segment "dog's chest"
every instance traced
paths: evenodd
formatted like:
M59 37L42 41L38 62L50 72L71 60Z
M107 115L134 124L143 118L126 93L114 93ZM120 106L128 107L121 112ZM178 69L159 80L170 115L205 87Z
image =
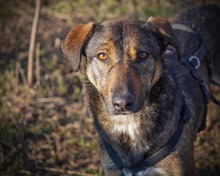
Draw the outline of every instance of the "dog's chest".
M112 134L117 136L122 135L126 135L130 137L131 141L135 141L140 135L140 122L135 116L131 115L116 115L118 116L113 116L111 117L112 127L111 132Z

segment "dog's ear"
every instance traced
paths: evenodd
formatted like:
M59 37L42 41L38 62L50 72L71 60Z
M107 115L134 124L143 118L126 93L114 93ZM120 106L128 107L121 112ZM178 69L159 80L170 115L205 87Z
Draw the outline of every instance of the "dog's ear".
M155 17L150 17L148 20L148 22L152 24L156 29L156 31L159 35L162 41L162 43L166 48L168 45L172 45L176 50L178 57L180 54L180 52L177 38L176 37L173 29L171 25L168 20L164 19L165 18Z
M89 38L90 37L94 27L94 24L91 22L87 24L80 24L74 27L68 34L62 47L63 52L70 61L73 68L73 71L76 72L79 70L80 62L81 64L81 59L84 47L86 42Z

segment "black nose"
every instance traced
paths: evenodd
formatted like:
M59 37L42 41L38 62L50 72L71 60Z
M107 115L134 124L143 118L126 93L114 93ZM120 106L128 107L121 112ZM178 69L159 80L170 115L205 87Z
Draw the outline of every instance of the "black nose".
M124 97L119 96L115 95L117 96L113 96L113 98L112 102L115 109L115 110L123 112L123 111L127 111L131 110L134 104L134 95L128 95Z

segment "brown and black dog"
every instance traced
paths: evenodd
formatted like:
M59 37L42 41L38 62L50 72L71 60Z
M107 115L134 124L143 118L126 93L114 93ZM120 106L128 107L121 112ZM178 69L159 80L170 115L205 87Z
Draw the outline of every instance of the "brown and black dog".
M167 20L160 18L151 18L147 21L122 19L116 20L111 20L98 24L91 23L78 25L71 30L65 40L63 51L71 63L75 72L81 68L87 76L86 83L89 99L91 111L94 118L94 122L100 137L101 159L104 170L106 175L135 175L142 176L146 175L151 176L162 175L179 176L183 175L188 176L197 174L196 172L193 153L193 142L196 136L198 130L202 123L207 103L205 100L201 86L197 79L191 74L191 70L187 73L177 77L180 68L189 69L184 66L180 66L177 64L183 65L178 58L185 58L189 57L195 53L199 47L199 43L198 38L186 31L174 31ZM186 25L199 33L204 40L207 46L207 50L206 54L213 59L214 64L219 66L217 70L213 70L214 77L220 76L220 44L220 12L218 8L214 6L205 6L207 7L195 8L183 12L173 19L173 23L180 23ZM153 165L133 173L129 169L139 164L148 156L152 156L168 143L179 128L179 124L183 114L183 106L187 107L189 111L188 115L189 121L185 123L183 131L178 142L171 151L163 158ZM117 167L116 161L112 161L112 157L106 149L106 143L121 161L123 166L123 170ZM199 68L200 76L204 77L207 84L208 82L207 77L206 61L202 61L201 67ZM172 47L177 59L171 59L165 54Z

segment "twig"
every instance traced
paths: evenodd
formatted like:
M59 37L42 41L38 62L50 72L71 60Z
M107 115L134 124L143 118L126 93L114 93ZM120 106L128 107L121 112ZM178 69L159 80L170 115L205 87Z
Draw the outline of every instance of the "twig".
M46 171L54 172L62 174L67 174L76 175L91 176L96 176L94 174L90 174L78 172L76 171L63 169L57 168L45 167L37 166L37 170L38 169Z
M37 43L36 48L36 58L35 65L36 69L35 67L36 74L35 72L36 76L36 85L39 86L40 86L40 43Z
M58 97L50 97L48 98L38 98L33 101L31 101L30 100L29 105L37 107L42 107L47 109L49 109L47 108L52 109L58 106L64 106L66 103L65 99Z
M50 97L46 98L40 98L36 99L37 102L42 103L52 103L65 104L65 99L64 99L60 97Z
M27 86L27 79L26 79L24 71L21 66L20 62L17 62L17 68L21 76L22 80L25 86L26 84Z
M16 60L15 63L15 80L17 86L19 82L19 64L18 63L20 62Z
M33 54L35 41L36 35L37 25L39 17L40 8L40 4L41 0L36 0L36 5L34 17L31 33L30 42L28 57L28 83L30 87L32 83L33 67Z

